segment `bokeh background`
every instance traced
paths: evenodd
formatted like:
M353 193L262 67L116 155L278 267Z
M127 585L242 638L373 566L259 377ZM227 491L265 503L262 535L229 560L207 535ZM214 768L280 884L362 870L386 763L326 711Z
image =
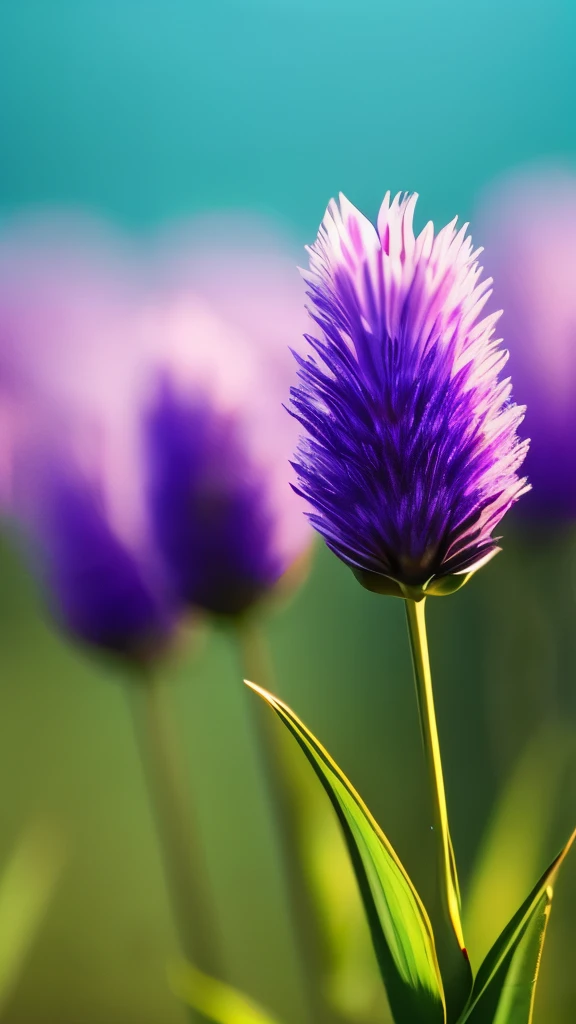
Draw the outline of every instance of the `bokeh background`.
M31 207L85 207L138 234L190 214L241 209L273 218L299 247L312 240L328 199L340 190L372 217L385 190L416 189L421 195L420 223L471 217L482 188L507 169L541 159L576 160L574 43L576 8L569 0L488 0L480 6L445 0L219 0L211 4L182 0L25 0L0 4L0 217ZM181 1012L166 988L165 966L176 946L121 680L53 632L8 536L3 537L0 555L0 863L29 821L44 817L62 833L67 853L66 866L26 968L3 1013L12 1024L178 1024ZM509 519L504 526L505 551L455 598L430 603L431 645L453 833L479 948L484 948L568 833L576 806L576 537L572 526L528 529ZM288 606L271 610L267 626L276 665L277 689L320 736L363 794L425 893L431 884L423 767L401 602L366 594L337 560L318 546L310 577ZM226 635L202 630L194 654L174 670L174 705L204 836L231 981L267 1005L287 1024L303 1019L298 974L277 852L236 655ZM576 1016L576 864L569 861L557 890L537 1003L537 1022L571 1024ZM504 800L509 813L489 851L480 882L474 866Z

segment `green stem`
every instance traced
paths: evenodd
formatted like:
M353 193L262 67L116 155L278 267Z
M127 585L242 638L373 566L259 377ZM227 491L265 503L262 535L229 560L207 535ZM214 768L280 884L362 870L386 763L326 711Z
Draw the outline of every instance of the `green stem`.
M151 674L138 684L130 686L130 696L137 741L163 860L165 876L182 952L186 961L213 977L222 978L219 947L209 904L205 862L192 814L184 773L166 699L169 688ZM191 1013L193 1021L204 1021L200 1015Z
M322 984L326 966L326 951L319 927L316 908L304 867L299 837L301 826L299 811L300 798L291 766L292 749L284 744L284 737L276 728L275 717L262 701L253 699L253 693L247 693L250 718L267 787L275 825L282 851L282 865L292 917L292 922L309 1010L309 1019L316 1024L328 1024L333 1018L327 1007ZM268 689L273 689L272 659L261 626L255 617L245 616L236 623L236 633L244 676Z
M436 937L439 961L447 990L447 1001L457 1007L466 997L470 982L470 969L466 952L460 916L460 904L455 862L449 829L447 806L436 717L425 620L425 599L418 601L406 598L405 602L421 729L429 779L433 809L433 827L436 844L439 880L439 895L444 927Z

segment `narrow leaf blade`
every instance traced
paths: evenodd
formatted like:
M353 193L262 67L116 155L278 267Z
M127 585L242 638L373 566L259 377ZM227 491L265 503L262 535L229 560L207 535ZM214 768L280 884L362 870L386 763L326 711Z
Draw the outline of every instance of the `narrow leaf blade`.
M47 824L37 823L28 827L23 833L13 851L9 860L0 873L0 1015L9 1001L26 965L27 958L47 915L65 864L65 852L63 843L58 833Z
M205 974L189 963L184 963L170 970L171 986L175 994L186 1004L215 1024L279 1024L278 1020L270 1015L250 999L233 987Z
M550 832L563 775L573 756L574 743L573 730L568 724L557 721L548 721L531 737L505 785L485 834L468 889L466 903L465 932L473 967L478 968L496 938L522 901L537 874ZM516 856L520 848L523 856Z
M544 937L544 928L550 908L551 890L560 868L576 837L576 829L564 847L542 876L520 908L503 930L486 957L477 975L468 1007L461 1019L462 1024L493 1024L501 1006L504 1014L507 1002L511 999L514 979L523 979L519 984L526 990L526 979L532 970L534 986ZM530 1022L531 1004L529 1000L527 1017L510 1017L510 1022L525 1024ZM503 1017L499 1024L507 1023L507 1018ZM515 1012L520 1014L521 1002Z
M549 886L541 899L528 925L525 933L514 955L502 989L494 1024L532 1024L534 1003L542 953L552 902L553 890Z
M300 745L331 801L344 833L372 934L373 943L394 1019L399 1022L408 1020L413 1024L445 1024L444 998L431 925L425 909L409 877L388 840L351 784L316 738L285 704L255 684L245 681L253 690L270 705Z

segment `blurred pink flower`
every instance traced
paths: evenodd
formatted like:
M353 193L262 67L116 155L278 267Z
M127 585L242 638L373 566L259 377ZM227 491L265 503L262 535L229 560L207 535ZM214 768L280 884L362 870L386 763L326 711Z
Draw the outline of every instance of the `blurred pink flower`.
M576 518L576 174L562 168L550 166L523 169L510 173L485 190L476 218L478 238L485 248L482 260L489 274L494 276L494 290L489 304L492 310L502 308L501 330L510 353L510 372L514 382L515 399L526 406L526 432L532 440L524 468L533 487L518 508L518 514L538 519L564 520Z
M94 643L123 650L164 635L182 606L196 605L221 614L239 614L269 588L305 548L311 535L298 499L289 488L289 459L294 445L295 425L283 410L292 371L288 345L298 344L305 323L298 275L283 243L267 229L253 229L249 218L229 219L234 241L227 245L218 220L175 230L137 246L94 224L57 216L18 223L0 236L0 494L6 507L33 540L58 611L68 627Z

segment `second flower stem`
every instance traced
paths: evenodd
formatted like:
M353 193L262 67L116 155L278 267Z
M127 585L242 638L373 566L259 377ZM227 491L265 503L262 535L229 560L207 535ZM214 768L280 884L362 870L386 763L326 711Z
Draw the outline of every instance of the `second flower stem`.
M209 902L205 860L191 811L183 766L167 703L170 688L151 674L129 688L137 741L162 855L166 881L183 956L193 966L214 977L221 978L220 955ZM191 1011L192 1021L203 1021L204 1017Z

